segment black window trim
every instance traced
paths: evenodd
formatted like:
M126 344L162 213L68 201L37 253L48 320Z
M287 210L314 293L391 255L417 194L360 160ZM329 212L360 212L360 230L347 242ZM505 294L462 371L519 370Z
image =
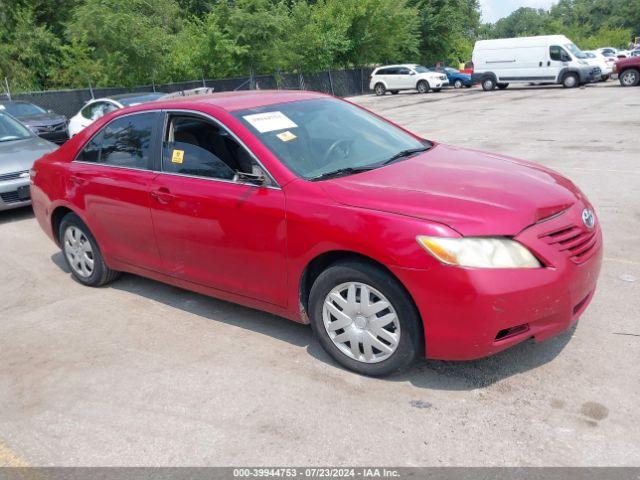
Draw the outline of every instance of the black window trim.
M142 111L130 112L118 116L112 119L95 132L82 146L79 150L72 162L88 165L100 166L104 167L128 170L153 172L157 173L156 166L158 162L157 159L160 153L158 141L160 115L163 110L144 110ZM120 119L130 116L145 114L151 114L156 115L151 134L152 137L151 142L152 142L149 154L149 159L147 164L147 168L130 167L96 162L90 162L77 159L93 139L99 135L112 123Z
M230 129L219 120L212 116L201 111L185 109L164 109L160 111L164 114L162 133L159 144L162 145L166 136L168 126L168 122L171 115L181 114L187 116L199 117L204 120L212 122L219 127L224 129L238 144L248 152L250 156L265 173L265 175L269 178L270 184L260 186L277 190L281 190L281 188L274 178L250 148ZM228 183L239 185L246 185L256 187L255 183L201 176L190 174L184 174L164 171L162 168L162 155L160 154L158 158L158 167L155 171L159 174L194 178L209 181Z

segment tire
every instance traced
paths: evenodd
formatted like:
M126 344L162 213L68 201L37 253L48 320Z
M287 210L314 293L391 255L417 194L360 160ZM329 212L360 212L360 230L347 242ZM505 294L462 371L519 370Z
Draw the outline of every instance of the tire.
M484 91L490 91L494 90L496 86L496 82L490 77L488 77L482 80L482 87Z
M416 88L419 93L425 94L429 92L430 88L430 87L429 83L425 80L420 80L417 84Z
M310 322L315 335L326 352L341 365L360 374L371 376L384 376L408 367L423 350L422 325L414 304L408 294L396 279L379 267L359 261L344 261L333 264L320 274L312 286L309 301ZM360 310L362 303L356 302L357 298L362 298L363 286L367 287L369 308L383 308L378 311ZM371 329L371 321L387 318L387 323ZM358 339L355 353L348 338ZM336 322L346 322L345 327L331 328ZM353 301L350 309L348 300L353 287ZM340 308L349 313L342 318ZM336 301L336 295L342 297L342 301ZM388 302L385 306L383 300Z
M459 89L463 87L463 83L460 79L456 79L453 84L454 88Z
M80 283L87 286L98 287L106 284L117 278L120 273L108 268L105 263L97 242L88 228L76 214L70 212L61 220L59 231L59 239L65 261L73 277ZM72 259L80 257L77 263ZM74 239L78 243L74 245ZM92 264L91 270L88 267ZM91 262L85 259L89 258Z
M563 77L562 84L564 88L574 88L579 86L579 79L576 73L568 73Z
M395 95L399 93L399 91L397 90L390 90L391 94Z
M381 83L377 83L374 88L374 90L377 96L383 96L386 92L386 87Z
M505 90L509 85L509 83L498 83L497 86L497 88L501 90Z
M635 69L627 69L619 75L619 81L621 86L626 87L637 86L640 82L640 71Z

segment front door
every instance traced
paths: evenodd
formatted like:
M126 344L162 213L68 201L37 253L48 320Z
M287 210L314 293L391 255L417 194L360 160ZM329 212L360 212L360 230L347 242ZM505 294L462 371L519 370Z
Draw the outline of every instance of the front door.
M154 180L151 192L153 221L159 250L166 274L213 288L282 306L286 305L285 237L286 233L284 195L271 179L262 185L243 183L237 173L258 173L260 168L247 150L225 128L215 121L196 114L168 113L163 146L161 171Z

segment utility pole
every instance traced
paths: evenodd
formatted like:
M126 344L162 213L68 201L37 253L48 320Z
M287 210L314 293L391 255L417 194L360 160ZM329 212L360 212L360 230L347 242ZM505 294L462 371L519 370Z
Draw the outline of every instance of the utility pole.
M4 78L4 83L3 88L5 91L9 101L11 101L11 96L8 81L7 77Z

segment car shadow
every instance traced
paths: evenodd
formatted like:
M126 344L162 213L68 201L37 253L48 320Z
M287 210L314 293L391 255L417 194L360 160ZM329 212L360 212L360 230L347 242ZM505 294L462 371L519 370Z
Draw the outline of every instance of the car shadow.
M32 218L35 218L35 216L31 207L32 206L27 205L27 206L6 210L0 211L0 224L2 224L20 221Z
M337 369L345 370L328 355L314 338L310 327L278 316L203 295L132 274L125 274L104 288L113 288L144 297L177 309L217 322L221 322L275 338L299 347L305 347L310 356ZM573 335L575 326L562 334L538 344L531 339L498 354L481 360L461 362L429 360L420 360L406 372L382 378L381 381L408 382L417 387L432 390L472 390L485 388L514 375L535 369L551 361L562 351ZM66 273L70 272L60 251L51 256L51 261Z

